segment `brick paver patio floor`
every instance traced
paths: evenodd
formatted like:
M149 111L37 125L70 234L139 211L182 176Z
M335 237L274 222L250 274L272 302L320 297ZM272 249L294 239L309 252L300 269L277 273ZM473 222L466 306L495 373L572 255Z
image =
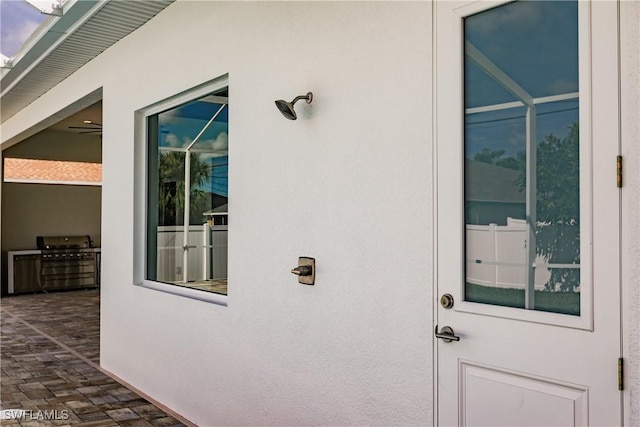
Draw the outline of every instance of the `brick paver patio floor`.
M152 404L101 370L99 366L99 290L90 290L4 297L0 301L1 319L1 345L0 350L1 372L0 410L24 410L25 414L6 420L0 420L0 425L43 426L183 426L184 424Z

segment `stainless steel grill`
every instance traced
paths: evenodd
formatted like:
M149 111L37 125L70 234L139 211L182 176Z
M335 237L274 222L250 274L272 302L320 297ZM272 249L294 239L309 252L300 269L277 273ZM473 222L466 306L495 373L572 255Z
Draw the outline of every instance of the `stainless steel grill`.
M40 286L42 290L62 290L80 288L95 287L98 283L96 259L96 255L89 235L84 236L38 236L36 240L38 247L41 251Z

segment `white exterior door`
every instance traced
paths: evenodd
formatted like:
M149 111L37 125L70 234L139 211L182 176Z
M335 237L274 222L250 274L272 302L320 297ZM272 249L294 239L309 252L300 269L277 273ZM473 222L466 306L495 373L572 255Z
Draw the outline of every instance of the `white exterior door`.
M618 101L617 2L477 2L439 2L435 5L437 210L436 335L437 424L443 426L543 426L622 425L621 393L618 389L618 360L621 352L619 250L619 190L616 185L616 156L618 152Z

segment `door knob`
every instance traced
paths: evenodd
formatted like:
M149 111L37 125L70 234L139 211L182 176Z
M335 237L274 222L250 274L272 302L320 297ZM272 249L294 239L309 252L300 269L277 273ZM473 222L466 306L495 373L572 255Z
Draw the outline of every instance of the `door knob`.
M436 324L435 333L435 337L441 339L445 342L460 341L460 337L456 336L452 328L448 326L444 326L438 333L438 327Z

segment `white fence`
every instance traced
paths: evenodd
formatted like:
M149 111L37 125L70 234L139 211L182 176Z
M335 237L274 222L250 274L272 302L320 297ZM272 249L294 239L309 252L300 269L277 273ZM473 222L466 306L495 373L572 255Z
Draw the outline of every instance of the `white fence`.
M527 234L526 221L509 218L506 226L490 225L466 225L466 270L467 282L485 286L524 289L527 272L527 261L526 240ZM188 238L188 281L195 281L227 278L227 226L216 226L214 231L205 223L201 226L190 226ZM163 226L158 228L157 252L158 268L158 281L179 282L183 280L183 226ZM546 258L538 256L535 263L535 290L542 290L551 277ZM572 268L559 266L553 268ZM579 264L572 267L579 268Z
M490 225L466 225L466 282L492 287L513 288L525 289L527 270L527 251L526 246L527 230L526 221L509 218L506 226ZM535 290L542 290L550 279L551 273L547 267L540 267L546 265L546 259L538 255L535 264Z
M213 231L206 223L200 226L190 226L188 234L188 282L212 279L222 279L227 278L227 226L216 226ZM157 263L158 272L157 280L165 282L181 282L183 278L183 226L159 226L157 240Z

